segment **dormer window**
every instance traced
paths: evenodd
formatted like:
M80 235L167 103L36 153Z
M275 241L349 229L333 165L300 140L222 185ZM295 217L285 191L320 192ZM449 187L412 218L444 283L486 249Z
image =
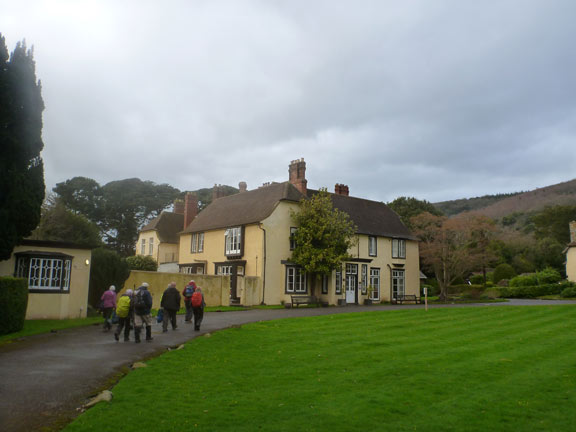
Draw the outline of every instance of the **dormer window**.
M233 228L228 228L225 232L225 254L228 256L241 255L241 250L242 232L241 227L235 227Z

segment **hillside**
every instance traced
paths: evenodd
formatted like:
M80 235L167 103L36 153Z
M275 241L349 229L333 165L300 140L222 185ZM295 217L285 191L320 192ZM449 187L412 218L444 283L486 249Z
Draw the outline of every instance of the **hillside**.
M471 211L497 219L504 217L513 213L526 213L539 211L549 206L562 205L576 205L576 178L569 181L546 187L536 189L532 191L510 194L490 195L482 197L441 202L433 204L448 216Z

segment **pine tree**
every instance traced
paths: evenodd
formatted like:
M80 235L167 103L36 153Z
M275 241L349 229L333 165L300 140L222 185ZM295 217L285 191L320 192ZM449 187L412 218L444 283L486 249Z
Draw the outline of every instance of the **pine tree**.
M32 50L27 50L25 42L18 43L9 57L4 37L0 33L0 259L8 259L14 247L38 225L45 191L44 180L43 163L40 153L44 147L41 136L44 105L41 95L41 86L36 77Z

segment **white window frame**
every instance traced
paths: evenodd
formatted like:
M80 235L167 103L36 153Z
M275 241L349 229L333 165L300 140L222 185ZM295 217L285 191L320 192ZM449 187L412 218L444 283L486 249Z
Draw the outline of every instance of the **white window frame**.
M227 256L232 255L241 255L242 233L241 227L234 227L226 229L225 234L225 253Z
M363 295L367 295L368 278L367 273L368 275L368 265L366 264L362 264L361 269L361 291Z
M286 266L286 293L307 293L306 274L302 268L293 266Z
M406 240L402 239L392 239L392 258L401 258L405 259L406 257Z
M373 257L377 256L377 237L375 236L369 236L368 239L368 255Z
M41 256L28 256L24 255L17 258L16 272L15 276L27 279L29 290L39 292L59 292L68 293L70 289L71 265L72 257Z
M218 265L217 268L217 275L228 275L228 276L232 274L232 266L230 265Z
M339 269L335 271L335 294L339 295L342 294L342 271L343 270Z
M369 299L377 301L381 300L380 299L380 268L376 268L370 267L370 285L371 289L369 289Z
M204 244L204 232L200 232L202 233L198 233L198 244L197 248L199 253L203 252Z
M141 255L146 255L146 240L147 239L143 238L141 240Z
M201 253L203 252L204 242L204 232L200 232L202 233L194 233L192 234L191 243L191 253Z
M155 238L151 237L149 239L149 255L152 256L154 252L154 239Z
M392 298L395 299L401 296L405 295L405 270L401 269L392 269Z

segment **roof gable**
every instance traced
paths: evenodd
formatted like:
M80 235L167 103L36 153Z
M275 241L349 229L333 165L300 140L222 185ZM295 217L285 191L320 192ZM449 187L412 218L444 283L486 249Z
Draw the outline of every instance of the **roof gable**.
M256 223L260 222L268 217L274 210L279 201L292 201L297 202L304 196L289 182L282 183L275 183L261 188L224 197L218 198L197 215L190 225L182 233L197 232Z
M171 212L162 212L159 216L155 218L149 223L141 229L141 233L147 231L156 231L160 242L165 243L179 243L179 238L178 234L182 229L184 221L184 215Z

